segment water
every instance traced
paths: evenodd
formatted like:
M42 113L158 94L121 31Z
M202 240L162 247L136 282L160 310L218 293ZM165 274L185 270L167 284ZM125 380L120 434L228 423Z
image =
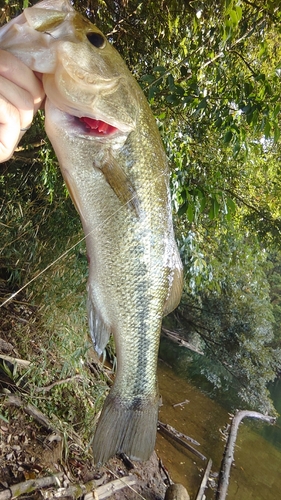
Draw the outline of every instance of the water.
M165 364L159 360L159 386L162 397L163 405L160 409L159 419L171 425L181 432L188 435L200 443L199 447L192 445L213 462L212 472L218 472L222 457L225 444L222 433L225 426L231 420L225 405L221 404L226 398L220 398L220 402L211 398L207 392L207 385L204 391L195 386L194 380L181 377ZM248 419L240 425L236 444L235 457L235 465L231 471L228 500L279 500L281 496L281 421L274 426ZM170 442L164 437L158 434L156 449L175 482L181 482L188 490L192 500L196 498L206 463L179 445ZM281 381L272 387L272 398L277 401L276 408L281 412ZM214 491L207 489L207 500L214 500ZM180 406L172 406L186 400L190 401ZM175 348L171 346L170 353Z

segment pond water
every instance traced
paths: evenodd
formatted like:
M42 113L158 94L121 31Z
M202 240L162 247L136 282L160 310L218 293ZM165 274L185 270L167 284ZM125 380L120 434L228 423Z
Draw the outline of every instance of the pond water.
M218 472L219 470L225 444L222 432L225 427L230 421L228 410L231 402L224 404L220 403L228 401L225 395L219 400L212 399L205 389L198 387L198 380L188 377L186 372L182 375L176 372L176 357L172 368L160 360L158 370L159 386L163 404L160 408L159 419L199 442L201 446L191 445L213 462L212 472ZM280 418L275 426L249 419L240 425L236 444L235 457L235 464L232 468L228 495L227 500L279 500L281 496L281 426ZM158 433L156 447L157 452L170 473L174 482L181 482L187 488L192 500L195 499L207 463L179 445L172 442ZM276 408L281 412L281 382L272 385L272 397L276 403ZM209 487L205 496L209 500L213 500L215 496L214 492ZM187 400L182 406L177 404Z

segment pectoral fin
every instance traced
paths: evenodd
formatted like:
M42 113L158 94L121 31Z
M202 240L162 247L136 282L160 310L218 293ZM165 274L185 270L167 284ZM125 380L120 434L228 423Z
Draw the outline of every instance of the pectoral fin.
M101 170L105 176L106 180L111 187L122 204L128 206L139 216L140 207L139 200L138 196L131 182L123 170L114 159L110 158L102 167Z

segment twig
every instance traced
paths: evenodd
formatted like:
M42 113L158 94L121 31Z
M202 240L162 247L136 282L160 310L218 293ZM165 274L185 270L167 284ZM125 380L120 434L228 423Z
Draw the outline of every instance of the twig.
M13 364L18 364L16 365L22 366L28 368L31 363L30 361L17 358L1 354L0 353L0 358L6 361L8 361Z
M131 487L137 483L136 479L132 477L128 476L120 479L116 479L97 488L96 491L98 500L103 500L109 497L115 493L116 492L124 488L124 487L128 487L132 489ZM87 495L87 500L90 498Z
M74 483L76 484L71 484L67 487L61 487L54 491L50 491L50 494L46 493L45 498L51 498L49 499L58 498L69 498L74 499L81 498L87 495L88 498L95 498L93 493L99 489L96 487L96 483L94 479L84 484Z
M234 50L230 50L230 52L234 53L240 57L249 70L251 72L252 76L256 77L257 74L256 73L252 68L248 62L244 57L239 51L232 49Z
M211 469L212 465L212 461L210 458L209 460L205 470L198 493L196 497L196 500L203 500L204 496L204 494L207 484Z
M184 404L188 404L189 403L189 399L188 401L187 399L179 403L177 403L172 405L173 407L173 408L184 405Z
M176 430L175 428L168 424L165 424L160 421L158 421L159 428L161 426L165 427L171 434L175 435L180 438L184 439L198 446L200 446L200 443L194 439Z
M159 468L160 472L162 470L166 478L167 482L169 486L172 484L172 481L168 471L164 465L161 459L159 457Z
M162 331L164 335L181 346L193 351L199 354L203 355L204 353L182 338L178 333L174 332L162 327Z
M126 486L130 487L136 483L135 479L129 476L120 479L114 480L106 484L96 488L96 482L93 480L83 484L72 484L65 488L61 488L60 480L63 478L63 473L58 474L37 479L29 480L22 482L12 486L11 487L0 492L0 500L10 500L18 497L24 494L33 492L34 491L53 486L59 487L55 491L51 491L49 495L47 492L46 498L64 498L69 497L73 499L76 499L84 496L85 500L89 500L98 498L98 500L104 500Z
M61 434L44 414L34 406L29 403L25 404L23 400L19 396L15 395L9 395L5 399L4 404L10 406L14 406L18 408L22 408L27 414L31 416L41 425L49 431L54 432L60 436Z
M63 476L63 472L58 474L37 479L28 480L11 486L11 487L0 492L0 500L9 500L13 498L16 498L23 494L32 492L46 487L55 486L55 485L60 486L60 480Z
M82 381L82 377L79 375L75 375L66 379L61 380L54 382L51 384L47 386L41 387L37 387L35 390L35 392L46 392L50 390L54 387L59 385L71 382L74 380Z
M182 446L190 451L203 461L207 460L207 458L201 453L186 442L182 439L183 438L178 437L179 432L169 426L162 423L158 421L158 428L159 432L171 438ZM182 434L182 436L186 439L192 439Z
M227 493L229 481L230 473L231 466L234 459L234 449L236 441L238 429L239 425L244 418L254 418L259 419L271 424L275 423L276 419L275 417L264 415L258 412L244 410L246 411L238 411L234 417L231 424L227 442L225 448L224 455L222 460L216 496L216 500L225 500Z

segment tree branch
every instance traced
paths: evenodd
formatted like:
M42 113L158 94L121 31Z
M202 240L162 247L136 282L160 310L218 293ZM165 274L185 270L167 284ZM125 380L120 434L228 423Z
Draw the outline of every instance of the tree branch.
M257 73L252 69L250 65L246 60L243 55L236 50L230 50L230 52L234 53L239 56L247 67L254 77L256 77Z
M218 484L216 496L216 500L225 500L226 498L228 487L230 475L230 471L234 458L234 451L238 430L239 425L244 418L254 418L259 419L271 424L275 423L276 419L272 416L264 415L258 412L245 410L243 411L238 411L234 417L232 421L228 438L224 453L220 471Z

